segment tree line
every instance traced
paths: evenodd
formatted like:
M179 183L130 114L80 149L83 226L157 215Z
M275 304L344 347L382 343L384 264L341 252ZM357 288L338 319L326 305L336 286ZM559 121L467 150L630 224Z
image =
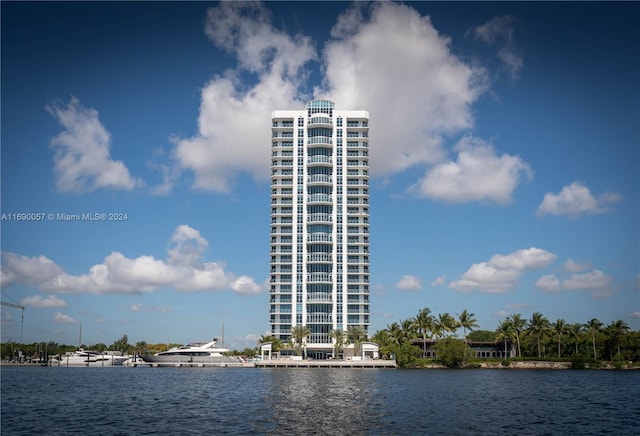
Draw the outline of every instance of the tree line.
M501 320L495 330L480 330L474 314L465 309L455 316L448 313L433 314L429 308L423 308L413 317L392 323L368 337L363 326L350 326L345 330L333 330L328 334L332 339L334 356L340 356L345 348L353 343L354 355L360 355L360 343L369 340L379 345L382 358L394 357L400 366L412 366L419 359L426 359L428 342L439 348L438 355L447 350L459 349L459 353L466 353L469 342L490 342L503 345L514 344L517 358L560 359L577 357L599 361L640 361L640 331L632 331L627 323L622 320L616 320L606 325L594 318L584 323L568 323L563 318L552 322L540 312L534 312L528 320L518 312ZM291 330L290 341L284 342L270 335L261 336L256 347L234 350L229 354L240 354L251 357L259 355L259 343L271 342L273 351L290 350L301 356L308 338L312 333L307 326L294 326ZM12 360L20 350L24 356L35 357L46 355L57 355L76 350L76 346L62 345L54 342L26 344L20 344L10 341L0 345L2 360ZM103 343L88 345L81 344L80 348L102 352L106 351L125 354L153 354L181 344L150 344L143 340L130 345L126 334L108 346Z
M559 359L577 356L596 360L610 360L640 361L640 332L631 330L628 324L622 320L616 320L606 325L597 319L593 318L585 323L569 323L562 318L552 322L540 312L534 312L528 320L520 314L516 313L499 322L494 331L476 330L478 326L475 314L465 310L455 316L448 313L433 315L429 308L423 308L413 317L393 323L378 331L371 337L372 341L380 345L381 352L387 355L395 355L399 361L408 362L420 357L425 358L428 340L435 344L445 340L449 344L462 333L461 343L482 342L504 343L506 349L507 343L514 343L517 358ZM416 342L422 343L422 356L418 355L413 348Z
M60 344L54 341L23 344L10 341L1 344L0 351L2 360L16 360L20 352L27 359L37 360L47 356L58 355L62 355L68 352L72 352L80 348L93 351L101 352L107 352L124 355L131 355L135 354L139 355L153 353L161 351L166 351L168 348L181 345L182 344L150 344L145 341L141 341L131 344L128 341L128 337L126 334L112 342L111 346L103 343L89 344L81 344L80 347L69 345Z

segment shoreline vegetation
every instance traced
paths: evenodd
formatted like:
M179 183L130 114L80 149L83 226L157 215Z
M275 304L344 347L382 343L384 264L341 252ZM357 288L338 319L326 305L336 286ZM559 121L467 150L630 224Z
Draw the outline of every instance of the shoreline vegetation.
M335 330L328 333L333 341L333 355L338 360L349 344L354 352L363 341L371 341L378 345L381 359L395 360L398 368L476 368L499 369L640 369L640 331L633 331L623 320L616 320L606 325L595 318L583 323L569 323L562 319L551 322L539 312L534 312L528 320L517 312L499 322L495 330L479 330L474 314L465 309L455 316L448 313L433 315L429 308L422 308L415 317L393 323L369 336L362 326L349 326L348 331ZM129 344L127 334L108 345L102 344L71 346L48 342L21 344L11 341L0 344L2 365L46 362L49 356L61 355L81 348L103 352L133 355L153 354L182 344L150 344L145 341ZM255 347L227 353L252 359L258 357L260 343L272 342L273 352L305 359L306 339L311 332L304 325L292 328L291 342L285 343L269 335L260 337Z
M561 318L552 323L541 312L533 312L528 320L518 313L508 316L499 322L495 330L479 330L475 314L465 310L455 316L448 313L433 314L428 307L419 310L415 317L393 323L375 333L370 340L380 345L381 357L394 355L400 368L488 368L513 369L640 369L640 331L632 331L626 322L617 319L606 325L595 318L583 323L570 323Z

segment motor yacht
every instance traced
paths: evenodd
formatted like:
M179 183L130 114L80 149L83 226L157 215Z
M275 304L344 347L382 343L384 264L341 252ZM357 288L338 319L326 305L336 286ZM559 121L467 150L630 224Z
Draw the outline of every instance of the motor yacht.
M89 351L81 348L73 352L70 352L51 360L50 366L83 366L96 367L117 366L121 366L130 356L125 355L121 356L100 353L95 351Z
M197 364L219 366L234 365L243 364L242 359L222 354L229 352L229 349L216 347L217 340L205 343L199 342L190 343L179 347L175 347L163 352L160 352L153 355L147 355L141 356L144 361L151 364L160 366L165 365L175 366Z

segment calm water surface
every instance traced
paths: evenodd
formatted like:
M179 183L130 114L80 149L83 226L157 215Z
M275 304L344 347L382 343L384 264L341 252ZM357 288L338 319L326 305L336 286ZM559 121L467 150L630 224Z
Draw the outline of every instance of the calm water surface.
M339 435L491 434L535 435L640 434L640 371L456 370L289 369L195 368L60 368L2 367L1 372L1 434L6 435L41 434L71 435L82 434L128 435L153 434L315 434Z

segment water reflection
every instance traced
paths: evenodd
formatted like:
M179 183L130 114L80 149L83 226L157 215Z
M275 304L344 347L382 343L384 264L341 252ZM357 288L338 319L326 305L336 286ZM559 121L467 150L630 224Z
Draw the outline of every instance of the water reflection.
M270 408L272 419L271 423L258 423L255 429L258 432L276 433L347 434L362 434L369 433L380 417L375 410L377 405L375 384L377 370L302 369L291 370L274 369L265 375L269 385L264 398L264 407Z

